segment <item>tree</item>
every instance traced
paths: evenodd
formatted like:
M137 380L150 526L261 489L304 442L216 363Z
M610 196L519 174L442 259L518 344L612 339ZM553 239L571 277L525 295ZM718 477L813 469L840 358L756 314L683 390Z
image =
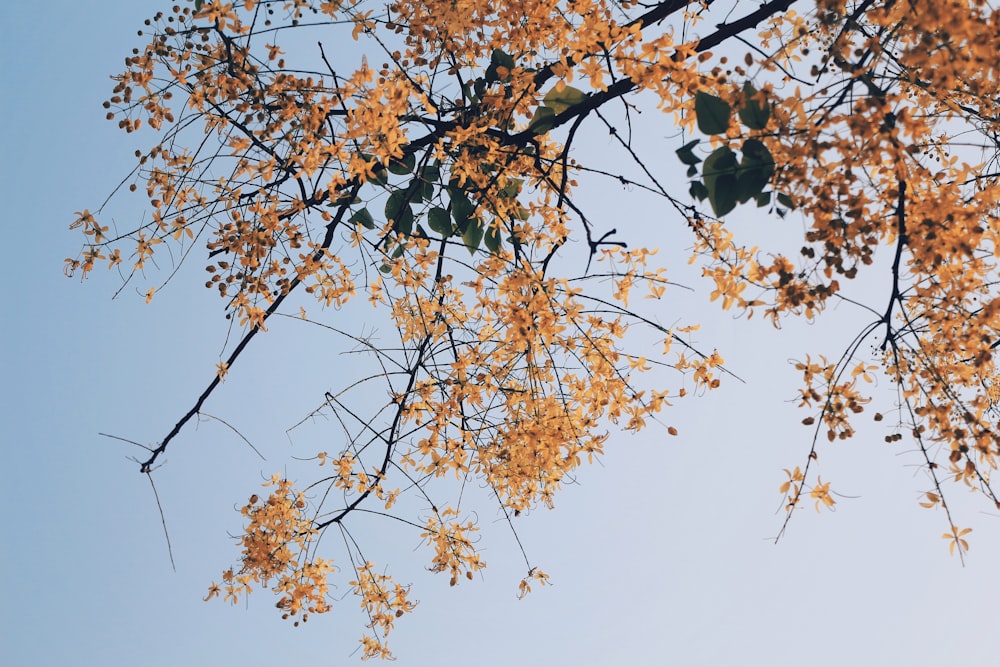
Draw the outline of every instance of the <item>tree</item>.
M958 528L943 493L948 480L968 486L1000 508L990 480L1000 449L994 425L999 391L993 353L1000 344L1000 306L996 286L1000 78L995 70L999 17L985 1L906 0L728 3L570 1L478 3L465 0L195 2L153 17L148 45L132 52L105 108L127 133L150 125L158 138L123 184L145 191L153 213L137 228L113 232L88 210L77 215L86 243L66 271L85 275L104 260L126 281L151 281L166 248L175 272L194 249L207 248L209 278L238 334L202 395L139 464L146 475L219 386L252 340L289 306L370 354L373 373L327 392L318 411L338 419L346 435L340 450L316 453L311 481L295 483L278 473L245 504L241 559L208 594L235 601L256 587L271 587L286 618L329 611L328 578L335 575L318 538L332 527L344 534L343 569L371 620L363 655L388 657L386 639L396 619L413 610L408 588L381 574L350 535L349 523L380 515L406 521L431 545L431 570L447 572L453 585L485 566L475 548L473 514L459 507L466 480L482 483L513 529L516 516L552 498L580 465L601 454L612 427L637 432L677 402L716 387L726 372L721 355L692 343L693 324L664 327L657 317L671 283L634 228L622 235L591 220L576 198L577 189L616 183L658 195L711 287L709 299L746 317L811 319L835 302L870 313L870 324L849 334L839 360L808 357L796 365L804 377L799 398L812 434L801 465L785 472L785 525L799 505L833 506L832 488L816 474L822 440L847 439L872 398L867 386L879 373L896 387L895 428L886 441L913 441L928 481L921 505L942 510L949 547L963 554L969 528ZM686 183L670 185L649 158L642 137L623 130L642 109L655 107L671 116L677 165L687 168ZM772 213L796 252L763 246L739 224L741 207L752 203ZM620 170L575 159L574 145L588 133L610 133L631 165ZM360 293L398 333L398 342L383 345L342 316ZM351 404L352 390L383 382L384 405ZM877 286L866 303L845 294L844 285L863 276ZM526 558L522 595L548 577ZM661 387L645 372L655 365L674 370L674 385Z

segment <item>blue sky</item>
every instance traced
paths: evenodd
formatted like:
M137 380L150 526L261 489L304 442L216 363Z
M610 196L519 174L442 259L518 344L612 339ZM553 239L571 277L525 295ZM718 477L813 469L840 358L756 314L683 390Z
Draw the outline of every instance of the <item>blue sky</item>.
M57 1L47 4L2 2L2 117L0 182L11 251L1 274L11 302L3 328L2 502L0 664L12 665L349 664L364 622L351 596L300 629L280 620L268 592L236 607L200 599L238 553L228 534L240 529L238 512L260 477L282 469L291 456L312 456L340 434L313 424L290 442L284 433L363 360L323 353L325 337L298 324L278 323L253 348L206 409L247 432L268 459L265 463L222 426L207 422L184 432L155 476L178 568L172 572L150 483L127 458L140 452L99 432L149 443L164 435L212 375L226 332L218 301L193 271L183 273L148 306L135 288L112 300L118 277L99 269L84 283L63 277L62 260L77 253L79 238L67 229L75 210L95 209L130 168L136 140L105 120L101 105L144 19L165 5L148 1L94 3ZM401 665L696 665L995 664L1000 647L993 602L1000 592L995 565L1000 554L1000 523L958 488L951 490L963 524L975 527L965 567L947 553L944 517L916 506L924 482L907 444L885 445L886 428L865 422L854 440L821 449L822 474L843 494L835 512L800 511L780 544L771 540L780 526L780 469L802 464L810 436L793 404L796 376L788 361L810 352L837 355L865 321L847 306L829 312L814 325L791 321L779 332L763 322L736 320L707 302L704 289L695 295L678 290L665 299L663 320L702 321L699 343L720 349L730 368L746 380L674 408L675 439L654 426L640 436L613 435L604 458L558 497L555 511L535 510L518 528L531 559L551 575L554 585L519 601L514 594L524 569L511 536L493 515L480 515L487 568L481 578L450 589L446 577L422 570L430 558L414 534L381 524L357 527L357 536L404 581L412 581L420 607L394 631L390 643ZM593 217L618 227L620 235L678 251L672 214L612 184L583 195ZM738 223L769 234L796 233L801 222L750 218ZM125 198L108 210L124 226L145 213L139 201ZM611 144L598 132L584 150L604 156ZM888 289L875 278L860 290Z

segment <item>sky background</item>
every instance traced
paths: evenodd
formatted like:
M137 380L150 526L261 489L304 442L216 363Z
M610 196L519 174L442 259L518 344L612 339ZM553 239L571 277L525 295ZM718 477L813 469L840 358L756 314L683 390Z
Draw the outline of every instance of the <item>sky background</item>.
M119 278L99 268L84 284L62 276L63 259L79 251L79 235L67 229L78 209L96 209L132 166L132 152L150 138L120 133L101 107L144 19L167 5L152 1L1 3L2 116L0 182L11 254L0 269L11 305L0 329L3 376L0 571L0 664L9 665L351 664L364 621L351 595L299 629L280 619L270 592L258 593L236 607L202 600L208 585L237 558L238 506L291 457L336 449L336 428L310 424L290 441L285 432L351 373L362 373L364 359L324 353L325 335L295 322L277 322L254 345L205 408L247 433L268 460L263 462L226 428L210 421L184 431L155 475L178 570L172 571L152 489L129 458L141 450L97 434L109 433L148 444L163 436L210 379L227 331L217 296L202 287L196 261L147 306L137 285L112 300ZM779 544L782 469L803 464L811 435L794 403L797 375L788 361L811 352L837 356L867 320L848 306L831 310L814 325L788 321L779 332L763 321L735 320L705 299L708 290L681 270L679 279L701 292L667 291L661 320L702 321L697 343L718 350L746 384L727 380L719 391L675 407L666 419L681 430L676 438L654 424L641 435L614 434L599 465L587 467L557 498L555 511L535 510L517 531L533 562L550 574L554 585L515 599L524 567L509 531L492 515L480 515L487 568L477 580L449 589L447 577L422 570L430 557L415 534L377 523L354 532L376 561L412 585L420 607L396 627L389 641L400 665L800 665L992 665L1000 652L996 613L1000 521L960 488L950 489L959 525L975 528L965 566L947 553L945 517L916 505L925 482L909 443L884 444L892 418L876 426L866 412L854 440L820 448L821 473L842 495L834 512L800 511ZM595 220L679 258L689 244L673 212L608 183L580 195ZM739 210L729 218L744 231L794 239L802 223ZM647 131L664 164L672 161L669 121L648 112ZM127 227L145 213L140 200L123 198L106 213ZM580 157L608 155L612 145L598 128ZM886 273L855 288L868 296L888 289Z

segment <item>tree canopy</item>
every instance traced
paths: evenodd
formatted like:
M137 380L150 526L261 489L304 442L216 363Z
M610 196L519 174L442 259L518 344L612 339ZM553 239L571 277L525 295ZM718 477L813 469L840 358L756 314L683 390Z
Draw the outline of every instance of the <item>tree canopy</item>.
M290 308L369 354L371 374L334 381L313 413L335 417L345 436L336 449L315 453L310 480L276 475L244 505L240 555L209 593L234 602L258 587L275 591L281 614L296 621L330 610L329 578L342 576L371 619L363 655L386 657L393 623L414 609L409 587L392 580L350 535L351 522L391 517L409 524L430 546L430 567L457 583L485 566L475 542L476 516L460 499L469 479L484 486L511 529L524 511L546 505L580 466L600 455L616 432L669 426L672 406L718 386L727 375L722 353L692 343L693 320L670 326L671 267L644 244L643 224L592 219L579 201L580 188L604 187L627 211L629 190L655 195L663 205L661 220L703 273L709 300L746 318L814 318L835 303L867 313L869 325L845 333L841 357L808 356L797 364L808 436L782 487L786 524L798 506L832 507L831 483L818 477L822 443L851 437L861 417L896 422L886 440L914 446L927 479L921 504L942 512L945 540L961 556L971 528L958 526L945 496L951 482L980 492L990 507L1000 505L990 481L1000 450L995 424L1000 393L993 352L1000 344L1000 302L997 285L1000 118L1000 18L981 0L665 1L566 0L220 1L182 2L150 19L104 107L126 133L150 127L152 142L122 186L148 197L150 216L132 228L111 230L102 212L81 211L72 226L85 234L82 252L67 261L67 273L84 276L103 262L145 291L146 301L204 252L208 277L235 332L204 392L138 464L147 475L221 384L252 340ZM670 153L664 163L650 138L630 131L638 113L661 113ZM620 163L579 159L579 144L594 135L610 136L620 150ZM758 238L739 219L754 206L773 216L776 232ZM365 334L366 312L396 329L391 345ZM896 402L873 407L870 384L879 376L893 384ZM522 596L549 577L526 557ZM382 405L351 401L355 391L381 383ZM341 551L319 543L331 528L345 536ZM853 280L866 280L865 302L845 293Z

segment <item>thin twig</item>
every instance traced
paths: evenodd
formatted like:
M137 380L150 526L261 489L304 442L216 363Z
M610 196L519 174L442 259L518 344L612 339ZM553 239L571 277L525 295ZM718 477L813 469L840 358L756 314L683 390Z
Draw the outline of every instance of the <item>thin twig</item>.
M175 574L177 570L172 551L172 547L165 519L164 511L152 478L151 471L146 473L151 485L159 512L161 518L161 522L166 540L171 566Z

